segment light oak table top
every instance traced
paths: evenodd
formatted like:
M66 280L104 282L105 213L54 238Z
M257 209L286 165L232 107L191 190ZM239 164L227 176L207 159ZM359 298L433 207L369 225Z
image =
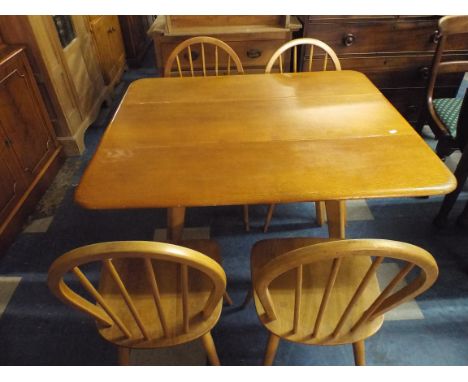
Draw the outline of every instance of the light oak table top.
M259 204L310 201L341 201L351 199L436 195L449 193L457 186L454 176L414 130L365 75L354 71L323 72L280 74L260 74L213 77L141 79L131 84L121 103L81 181L75 195L76 201L87 209L107 209Z

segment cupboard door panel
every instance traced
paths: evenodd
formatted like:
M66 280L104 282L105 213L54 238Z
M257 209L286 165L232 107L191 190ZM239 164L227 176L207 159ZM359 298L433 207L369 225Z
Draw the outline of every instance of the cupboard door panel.
M95 42L104 79L106 84L112 83L116 77L123 68L125 64L125 55L120 27L117 16L102 16L91 20L91 29Z
M9 157L9 150L0 151L0 222L2 222L9 212L13 209L24 190L24 185L16 170L12 164L11 157Z
M37 94L33 86L31 78L25 67L20 60L13 60L12 65L7 66L1 71L0 86L0 114L2 117L2 125L11 142L11 145L16 155L18 161L23 171L28 179L32 179L43 161L47 157L54 147L53 142L42 115Z

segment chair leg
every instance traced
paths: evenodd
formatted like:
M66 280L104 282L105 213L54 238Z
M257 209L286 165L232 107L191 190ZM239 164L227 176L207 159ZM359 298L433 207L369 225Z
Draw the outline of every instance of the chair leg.
M249 304L253 297L253 288L249 288L249 289L245 298L242 304L241 305L241 309L243 309Z
M457 185L456 189L449 194L445 196L439 211L433 222L437 227L443 227L447 224L448 216L456 201L458 196L461 191L468 176L468 148L463 151L463 152L454 174L457 180Z
M271 204L269 207L266 218L264 226L264 232L266 233L268 230L269 225L271 221L273 213L275 208L275 204Z
M220 366L220 362L218 357L213 339L210 331L201 337L203 345L204 348L207 354L209 361L212 366Z
M316 202L315 201L316 213L316 221L318 225L319 226L323 226L326 220L326 216L325 203L320 201Z
M230 306L233 305L233 302L227 291L226 291L223 296L223 298L226 303L226 304Z
M244 205L243 208L243 217L244 221L245 231L248 232L250 231L249 218L249 207L248 205Z
M353 346L353 351L355 363L356 366L365 366L365 344L364 340L362 340L352 344Z
M263 365L266 366L271 366L273 363L278 347L280 339L280 337L275 335L272 333L270 333L268 341Z
M119 346L118 349L118 362L120 366L129 366L130 364L130 348L122 347Z

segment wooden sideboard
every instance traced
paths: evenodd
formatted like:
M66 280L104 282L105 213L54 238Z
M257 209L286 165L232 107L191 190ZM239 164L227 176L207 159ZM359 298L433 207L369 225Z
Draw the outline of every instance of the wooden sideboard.
M214 37L223 41L232 47L239 57L246 73L259 73L264 72L266 64L274 52L286 42L293 38L293 33L301 29L301 24L295 17L283 16L191 16L184 20L182 16L177 16L177 23L171 23L171 19L164 16L158 16L149 32L154 41L156 64L158 70L162 73L166 60L174 48L181 42L191 37L203 35ZM197 54L194 63L195 68L199 67L201 60L201 55ZM188 63L182 61L183 66ZM181 23L186 20L186 24Z
M303 32L304 37L312 37L323 41L332 47L339 57L343 69L352 69L365 73L411 124L416 125L422 114L426 86L430 73L430 68L438 37L437 26L439 16L299 16L304 25ZM455 96L463 75L446 75L438 83L436 89L436 97ZM444 59L468 59L468 41L467 37L450 40ZM302 59L303 65L309 58L303 54Z
M12 47L1 44L0 49L0 254L20 229L24 219L31 211L34 205L53 179L60 166L61 162L59 155L60 147L56 141L51 123L25 53L24 48Z

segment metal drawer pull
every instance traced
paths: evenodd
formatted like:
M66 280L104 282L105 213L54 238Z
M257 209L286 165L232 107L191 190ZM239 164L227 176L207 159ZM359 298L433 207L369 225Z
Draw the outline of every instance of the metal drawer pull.
M431 39L434 44L437 44L440 39L440 34L439 30L435 30L433 34L431 35Z
M430 72L430 70L428 66L424 66L419 69L419 71L421 78L425 80L429 78Z
M347 33L343 38L343 44L348 47L352 45L353 45L354 41L355 43L356 37L351 33Z
M258 49L249 49L246 53L247 57L254 59L260 57L262 55L262 51Z

